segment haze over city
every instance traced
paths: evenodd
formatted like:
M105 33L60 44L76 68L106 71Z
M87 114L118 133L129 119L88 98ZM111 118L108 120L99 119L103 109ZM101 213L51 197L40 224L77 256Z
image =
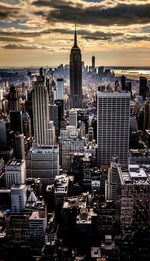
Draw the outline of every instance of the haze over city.
M150 37L150 0L112 0L114 1L106 0L97 1L95 0L59 0L55 1L47 0L2 0L0 3L0 66L32 66L48 65L55 66L61 63L68 64L71 45L72 47L75 20L77 24L78 42L82 51L83 59L86 65L90 63L91 55L95 53L97 65L132 66L149 66L149 55L150 47L149 43Z

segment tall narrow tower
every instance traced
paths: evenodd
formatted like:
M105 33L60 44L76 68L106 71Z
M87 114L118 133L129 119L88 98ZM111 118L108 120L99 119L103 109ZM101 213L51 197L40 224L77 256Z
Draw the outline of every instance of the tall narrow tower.
M92 60L92 69L95 69L95 57L93 53Z
M48 92L45 84L45 80L44 76L37 76L37 80L34 85L33 88L32 102L33 104L33 118L34 134L35 144L38 145L49 145L50 141L48 135L48 123L49 119L48 106Z
M82 64L81 53L80 49L77 44L77 36L76 29L75 27L74 40L74 44L71 50L70 59L70 93L71 107L76 108L81 108L82 106Z

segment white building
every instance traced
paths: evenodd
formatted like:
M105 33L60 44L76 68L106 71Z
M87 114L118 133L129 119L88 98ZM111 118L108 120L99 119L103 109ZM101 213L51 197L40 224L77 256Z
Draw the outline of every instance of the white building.
M25 184L26 176L26 167L25 160L11 160L6 164L5 169L5 174L6 184L7 188L9 188L14 185L18 185Z
M55 176L59 175L59 146L57 145L52 145L50 146L35 146L31 148L28 154L28 176L39 178L41 179L42 183L49 184L53 183L55 179Z
M48 124L48 130L47 130L49 138L49 145L54 145L56 143L55 130L54 122L53 121L49 121Z
M26 185L19 185L17 186L18 185L11 187L11 208L12 212L16 212L19 213L25 209L26 202L27 198L26 193Z
M69 124L70 126L74 126L77 127L77 110L73 109L72 108L69 112Z
M128 164L129 137L130 119L130 92L112 92L106 91L102 92L98 91L97 94L97 142L98 146L97 153L97 161L98 165L101 164L110 164L111 160L112 160L112 156L118 156L119 162L123 164Z
M64 82L63 78L57 78L56 87L56 98L54 99L59 100L64 100Z

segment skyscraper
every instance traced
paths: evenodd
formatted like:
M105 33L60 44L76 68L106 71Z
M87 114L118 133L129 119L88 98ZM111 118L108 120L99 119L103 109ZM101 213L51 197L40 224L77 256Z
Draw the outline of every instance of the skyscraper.
M26 185L16 185L11 188L11 208L12 212L18 212L18 213L24 210L26 202Z
M144 101L146 100L147 90L148 92L147 82L147 78L142 76L140 76L140 82L139 91L139 95L142 96Z
M71 107L76 108L81 108L82 106L82 67L81 52L79 46L78 48L77 40L77 36L76 29L75 27L74 40L74 44L71 50L70 59L70 93Z
M145 131L150 129L150 100L148 97L144 104L144 130L143 128L144 132L145 132Z
M64 100L64 82L63 78L57 78L56 89L56 100Z
M130 116L130 92L100 92L100 90L97 94L97 142L98 146L97 153L97 164L110 164L111 160L112 160L112 156L118 156L119 162L125 165L128 161L129 138Z
M77 128L77 111L73 109L72 108L69 112L69 125L72 126L76 126Z
M9 109L15 111L19 111L20 107L19 100L19 92L16 91L16 87L12 84L10 87L10 91L8 97L9 105Z
M92 68L95 69L95 57L93 53L92 60Z
M44 76L37 76L37 80L34 85L33 88L33 94L32 98L33 108L33 120L34 134L35 144L38 145L49 145L48 132L47 133L48 127L49 116L48 103L48 93L46 85Z

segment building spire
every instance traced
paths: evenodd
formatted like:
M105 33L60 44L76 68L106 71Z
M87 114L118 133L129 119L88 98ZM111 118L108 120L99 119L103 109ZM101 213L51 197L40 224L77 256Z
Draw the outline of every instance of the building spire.
M74 47L77 47L77 35L76 28L76 24L75 22L75 26L74 39Z

